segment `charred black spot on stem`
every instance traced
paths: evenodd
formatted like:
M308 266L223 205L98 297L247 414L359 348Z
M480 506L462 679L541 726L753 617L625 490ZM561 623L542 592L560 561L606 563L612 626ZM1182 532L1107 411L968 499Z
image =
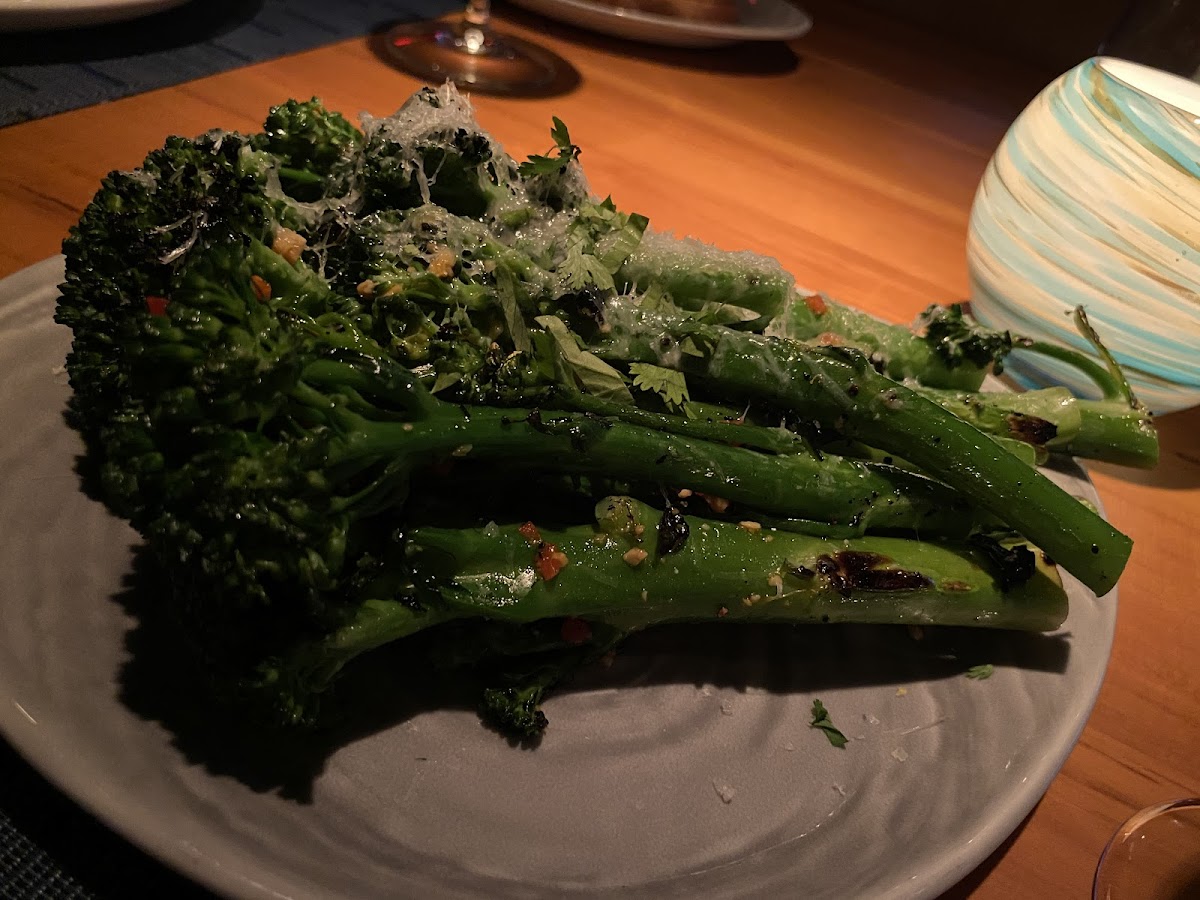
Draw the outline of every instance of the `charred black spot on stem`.
M1012 438L1037 446L1043 446L1056 437L1057 433L1057 426L1051 422L1040 418L1020 413L1012 412L1007 417L1007 425Z
M981 552L987 561L989 569L1002 589L1006 590L1027 582L1036 572L1036 558L1033 552L1028 546L1022 545L1007 547L991 535L977 534L969 538L969 543Z
M933 582L923 573L885 567L894 561L880 554L863 551L844 550L818 557L816 561L816 571L827 579L832 587L845 597L856 591L894 591L917 590L931 586Z
M657 552L660 557L678 551L685 545L690 532L689 525L679 509L673 505L669 505L664 511L657 527Z

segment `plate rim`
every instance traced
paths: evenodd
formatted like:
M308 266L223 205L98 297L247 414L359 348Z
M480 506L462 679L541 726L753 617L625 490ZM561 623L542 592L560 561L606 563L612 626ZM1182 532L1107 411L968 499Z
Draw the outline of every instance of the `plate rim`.
M181 5L189 0L18 0L15 4L0 3L0 32L9 31L15 32L48 29L58 29L107 23L131 19Z

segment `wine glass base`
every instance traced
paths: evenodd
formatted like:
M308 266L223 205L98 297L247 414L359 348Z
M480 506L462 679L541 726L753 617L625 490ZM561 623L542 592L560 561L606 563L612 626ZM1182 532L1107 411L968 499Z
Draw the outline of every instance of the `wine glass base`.
M388 58L401 69L436 85L449 80L464 88L487 93L529 93L544 90L555 82L566 64L551 52L510 35L499 33L489 26L478 26L465 21L435 20L398 25L387 33L385 45Z
M1095 875L1092 900L1192 900L1200 896L1200 799L1193 798L1164 803L1141 810L1120 826L1102 853Z

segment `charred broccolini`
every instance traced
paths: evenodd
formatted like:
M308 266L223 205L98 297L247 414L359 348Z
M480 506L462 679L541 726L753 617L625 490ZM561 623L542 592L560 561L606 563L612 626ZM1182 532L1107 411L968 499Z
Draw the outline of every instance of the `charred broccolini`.
M556 120L549 152L517 163L478 127L465 100L450 87L419 92L392 118L364 118L362 131L315 100L274 108L259 135L213 132L192 140L172 138L136 171L110 174L66 242L67 272L56 318L72 328L70 422L82 433L106 503L138 528L178 583L172 598L219 693L284 723L314 723L340 669L363 652L428 629L445 636L442 657L489 674L480 709L503 730L528 736L546 727L539 703L558 680L644 627L676 621L911 622L1052 630L1066 617L1064 588L1042 550L1100 594L1117 582L1130 542L1009 450L1012 440L1146 466L1158 450L1147 414L1114 387L1096 404L1056 392L1001 399L973 391L1018 338L985 332L955 309L928 312L922 334L900 330L799 291L776 263L651 233L646 219L591 196L566 126ZM558 478L553 492L488 489L513 478ZM1112 383L1120 373L1084 361Z

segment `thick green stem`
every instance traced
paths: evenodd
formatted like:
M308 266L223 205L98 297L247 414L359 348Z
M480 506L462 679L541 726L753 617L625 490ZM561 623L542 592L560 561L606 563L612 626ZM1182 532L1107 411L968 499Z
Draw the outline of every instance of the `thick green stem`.
M687 319L643 312L630 302L613 302L606 311L609 332L601 337L594 350L609 360L649 362L672 367L721 384L726 392L761 398L820 421L845 435L902 457L961 492L971 502L993 513L1039 546L1100 596L1117 584L1133 542L1048 479L1012 456L978 429L904 386L876 373L863 354L839 348L809 348L790 341L708 327Z
M779 516L812 520L859 529L916 531L923 534L964 535L986 520L942 485L919 475L888 467L864 464L829 455L820 457L804 453L776 455L691 438L587 414L553 414L527 410L475 407L467 410L439 403L437 414L409 423L361 422L334 462L344 464L365 457L388 458L399 453L416 465L460 459L503 460L507 465L545 472L601 474L609 478L655 484L674 489L686 488Z
M931 343L905 326L886 322L859 310L841 304L820 293L810 298L795 297L772 322L765 332L769 335L805 342L819 342L826 335L836 336L839 343L858 348L877 359L888 376L897 380L914 379L924 384L942 388L974 391L980 388L988 369L964 361L952 368L939 356Z
M282 657L269 659L258 668L257 684L251 685L259 697L268 698L274 707L274 713L280 724L295 725L315 721L319 706L313 701L326 690L348 662L364 653L433 626L460 616L452 610L415 608L395 599L372 598L362 602L346 624L322 638L300 643Z
M1068 601L1057 573L1034 548L1024 547L1034 567L1020 583L1005 589L983 555L964 546L880 537L833 540L688 517L687 539L665 556L657 551L658 511L629 498L611 497L597 505L597 524L530 533L527 526L505 525L475 529L417 528L392 572L365 589L365 597L344 623L324 637L304 642L259 667L256 687L285 725L314 721L319 698L346 664L363 653L453 620L476 619L520 625L570 617L592 622L592 647L610 647L624 634L659 624L697 621L954 625L1037 631L1054 631L1066 618ZM565 566L547 580L537 561L551 547L565 555Z
M514 526L473 530L418 528L412 536L413 562L418 569L426 565L445 573L441 597L455 614L521 623L559 616L575 616L631 630L669 622L702 621L775 621L799 623L837 622L979 626L1040 631L1055 630L1066 617L1067 599L1056 572L1035 552L1036 567L1027 581L1004 591L979 554L961 547L893 538L826 539L689 518L689 536L677 551L662 556L655 551L657 511L625 498L604 501L621 507L616 519L632 526L623 530L583 527L541 532L540 537L566 555L568 564L550 581L540 577L533 563L537 550Z
M740 424L722 417L675 415L654 412L597 398L591 395L579 394L569 397L555 397L563 408L616 418L629 423L687 437L737 446L751 447L780 454L809 453L811 449L808 443L799 435L782 427L774 428L750 424Z
M914 387L915 391L993 436L1006 437L1080 457L1148 469L1158 464L1159 443L1150 413L1122 401L1094 401L1077 399L1065 388L1049 388L1018 393L977 393Z

